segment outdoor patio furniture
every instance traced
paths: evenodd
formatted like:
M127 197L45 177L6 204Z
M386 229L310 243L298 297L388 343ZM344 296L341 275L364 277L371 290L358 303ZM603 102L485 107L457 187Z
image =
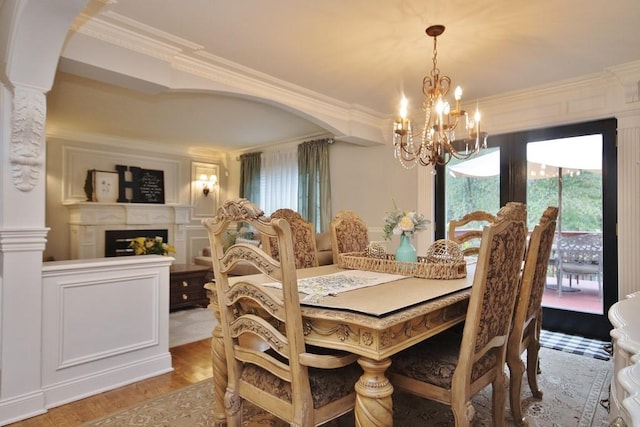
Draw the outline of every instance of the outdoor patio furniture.
M558 288L558 294L562 295L562 282L564 275L569 275L569 286L572 287L571 276L576 275L576 285L579 276L596 276L599 287L599 296L602 296L602 235L599 233L561 237L557 244L556 258L557 266L556 273Z

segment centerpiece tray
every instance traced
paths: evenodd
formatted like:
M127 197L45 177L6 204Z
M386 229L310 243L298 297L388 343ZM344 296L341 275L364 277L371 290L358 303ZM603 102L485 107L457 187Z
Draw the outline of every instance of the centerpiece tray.
M368 256L363 252L351 252L340 254L339 257L338 266L342 268L371 271L432 279L457 279L467 277L467 272L466 263L464 260L456 262L443 263L439 262L434 262L425 257L418 256L418 262L404 262L396 261L394 254L385 254L379 257L374 257Z

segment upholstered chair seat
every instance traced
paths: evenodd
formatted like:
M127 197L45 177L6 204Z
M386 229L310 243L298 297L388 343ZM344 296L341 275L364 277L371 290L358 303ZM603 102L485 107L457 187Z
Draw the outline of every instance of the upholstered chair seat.
M354 384L361 375L362 371L357 364L353 364L337 369L329 369L309 368L309 380L311 388L311 394L314 409L319 409L333 402L337 401L354 393ZM255 365L247 364L243 370L241 377L242 381L252 385L267 393L285 401L290 405L292 401L292 388L290 383L281 379L267 370Z
M435 385L439 387L450 389L454 372L458 363L462 335L455 333L443 333L408 349L399 356L392 359L391 372L426 383ZM488 372L496 363L496 356L492 351L481 357L479 361L474 364L471 373L471 381L475 381Z

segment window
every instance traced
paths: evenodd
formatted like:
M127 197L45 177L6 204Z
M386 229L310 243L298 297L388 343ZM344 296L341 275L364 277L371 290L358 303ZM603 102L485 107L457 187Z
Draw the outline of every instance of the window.
M281 208L288 208L298 212L304 218L313 224L316 232L327 230L331 219L331 194L328 146L334 142L331 138L321 140L309 141L288 149L269 151L262 153L248 153L240 156L241 170L240 196L248 199L255 203L268 215Z
M259 205L266 215L269 215L279 208L289 208L298 212L298 171L297 148L294 147L288 150L275 151L262 153L261 162L260 185L260 198Z

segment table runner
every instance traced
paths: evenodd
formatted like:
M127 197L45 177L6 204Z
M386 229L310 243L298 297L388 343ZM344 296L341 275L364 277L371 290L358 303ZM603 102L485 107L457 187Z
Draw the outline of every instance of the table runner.
M406 279L408 276L360 270L347 270L341 272L318 276L298 279L298 291L307 295L300 301L305 303L318 302L322 297L329 296L334 296L340 293L399 280ZM264 286L267 286L282 289L282 284L279 282L264 283Z

